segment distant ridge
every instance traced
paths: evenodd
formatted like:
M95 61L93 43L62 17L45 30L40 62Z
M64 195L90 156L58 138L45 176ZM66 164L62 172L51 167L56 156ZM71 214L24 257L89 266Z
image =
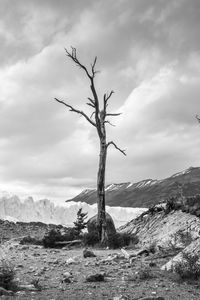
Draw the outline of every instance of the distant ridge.
M162 180L158 180L148 179L140 181L136 183L130 183L130 182L114 184L114 182L106 187L106 204L110 206L133 207L148 207L154 204L156 204L165 199L171 195L175 195L181 191L184 196L191 196L196 194L200 194L200 167L190 167L190 168L172 175L172 176ZM78 195L72 199L67 200L66 202L71 201L79 202L77 201L85 202L89 204L93 204L96 203L96 189L86 189Z

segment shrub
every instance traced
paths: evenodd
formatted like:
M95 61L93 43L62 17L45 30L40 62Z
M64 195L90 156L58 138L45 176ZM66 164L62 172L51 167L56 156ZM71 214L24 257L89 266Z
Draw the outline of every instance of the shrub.
M64 234L61 233L60 230L53 229L48 232L44 237L42 240L43 246L46 248L54 248L63 247L61 246L56 244L57 242L66 241L71 241L75 239L76 237L76 233L74 229L75 228L70 228L67 230L69 231Z
M114 249L115 249L127 246L132 242L134 243L134 240L136 244L138 241L136 237L137 236L131 236L130 234L126 233L114 233L116 234L109 235L108 238L108 247Z
M173 197L169 197L166 202L165 214L168 214L169 213L176 208L176 204L177 198Z
M37 240L37 239L30 236L27 236L23 238L22 239L20 242L21 245L30 244L37 245L41 245L43 244L42 240Z
M3 258L0 262L0 287L5 288L3 289L9 290L16 291L17 287L16 282L14 282L15 274L14 268L12 264L8 262L4 259Z
M83 236L83 242L84 246L90 246L94 247L96 245L100 242L98 234L94 232L90 232L92 233L85 233Z
M148 266L142 266L142 267L138 272L138 277L140 280L144 280L149 279L153 277L151 271L150 267Z
M127 233L116 233L114 234L110 234L108 235L108 239L107 246L112 249L115 249L127 246L131 243L135 244L139 241L138 237L134 235L134 236ZM92 246L92 247L99 244L100 243L100 239L99 238L98 233L92 232L90 233L85 233L83 236L83 242L84 246Z
M199 257L197 254L192 254L184 252L183 251L182 257L183 255L183 260L179 262L178 261L174 267L174 271L183 279L198 279L200 276L200 264L198 263Z

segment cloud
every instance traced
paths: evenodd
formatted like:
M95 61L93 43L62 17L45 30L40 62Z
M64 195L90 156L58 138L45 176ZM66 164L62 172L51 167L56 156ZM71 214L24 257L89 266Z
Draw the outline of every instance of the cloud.
M89 67L95 56L98 55L97 68L101 71L96 78L97 90L101 100L104 92L115 91L110 101L109 111L123 111L122 116L113 120L116 127L108 127L108 139L115 140L121 148L127 148L127 158L113 148L109 148L107 175L107 182L134 181L148 177L159 178L164 177L191 165L198 166L199 128L194 116L199 113L198 99L200 82L199 28L200 24L198 13L199 2L195 0L189 1L151 1L132 0L90 1L39 0L31 1L20 0L13 3L5 1L0 9L1 22L0 37L1 44L0 61L0 182L3 187L18 191L22 194L26 191L38 196L66 197L87 186L94 187L96 183L99 143L95 130L81 117L71 113L64 107L53 101L55 96L91 114L85 103L91 93L88 80L84 73L71 63L65 55L64 47L76 46L81 61Z

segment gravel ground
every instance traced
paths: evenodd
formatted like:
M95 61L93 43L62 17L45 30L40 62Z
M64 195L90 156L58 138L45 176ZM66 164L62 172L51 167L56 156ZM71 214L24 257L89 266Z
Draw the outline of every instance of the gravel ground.
M33 281L41 286L41 291L19 291L14 296L4 297L4 299L32 299L53 300L80 299L85 300L93 299L98 300L102 299L119 300L140 299L146 296L156 297L160 296L167 300L200 300L200 282L194 282L191 284L180 282L177 277L171 273L164 272L160 270L160 266L165 263L168 259L158 259L154 256L150 257L139 257L131 263L127 260L120 257L121 250L104 250L92 249L97 257L89 258L83 258L83 249L73 249L69 250L59 249L45 249L40 246L28 245L19 245L15 240L1 247L1 255L15 267L16 277L20 284L31 284ZM105 280L101 282L86 282L86 276L97 273L103 274ZM112 256L116 253L120 254L114 260L106 261L108 257ZM71 264L68 264L68 259L72 259ZM69 278L65 280L67 273Z

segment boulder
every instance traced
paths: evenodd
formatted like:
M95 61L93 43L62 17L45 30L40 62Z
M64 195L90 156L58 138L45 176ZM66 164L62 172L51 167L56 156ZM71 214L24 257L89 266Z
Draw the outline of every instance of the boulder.
M98 233L97 228L97 213L96 215L89 219L87 223L87 227L88 233L94 234ZM116 234L116 231L113 219L112 218L107 212L106 214L106 221L107 231L108 235L111 235Z
M86 280L87 282L91 282L104 281L104 274L100 273L96 273L96 274L87 275L86 278Z
M96 257L96 256L93 251L92 251L87 248L86 247L83 251L83 257L85 258L92 257Z

